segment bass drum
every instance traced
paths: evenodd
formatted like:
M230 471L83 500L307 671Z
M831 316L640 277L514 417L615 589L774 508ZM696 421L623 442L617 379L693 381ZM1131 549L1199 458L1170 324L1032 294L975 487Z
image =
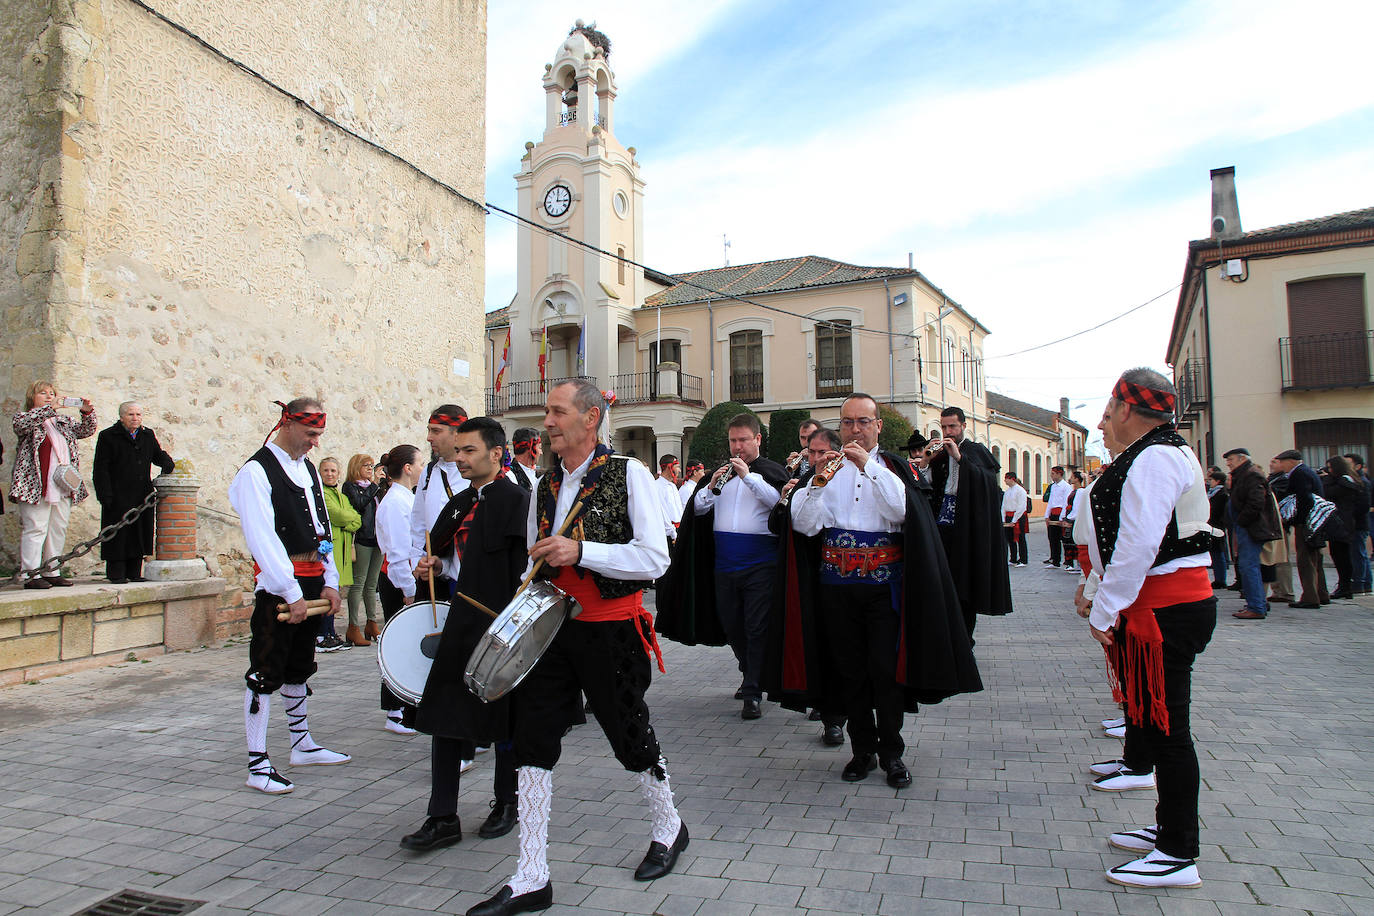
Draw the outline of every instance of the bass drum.
M444 624L449 612L449 603L435 602L432 609L429 602L418 602L403 609L386 622L377 641L377 657L382 680L398 698L413 706L419 704L438 648Z
M508 694L526 677L553 640L565 619L581 609L566 593L547 580L534 581L515 597L502 613L493 621L472 652L465 670L465 682L471 692L484 702L492 702Z

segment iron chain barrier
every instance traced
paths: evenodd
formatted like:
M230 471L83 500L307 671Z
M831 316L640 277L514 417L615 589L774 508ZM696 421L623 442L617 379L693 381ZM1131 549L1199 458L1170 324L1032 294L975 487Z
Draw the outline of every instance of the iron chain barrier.
M24 579L31 577L60 575L61 566L70 560L79 558L88 554L97 546L111 540L117 532L132 525L147 511L155 505L159 497L158 492L150 492L141 505L135 506L124 512L118 521L102 528L97 535L79 544L69 552L44 562L34 571L19 569L6 581L0 584L0 589L18 586Z

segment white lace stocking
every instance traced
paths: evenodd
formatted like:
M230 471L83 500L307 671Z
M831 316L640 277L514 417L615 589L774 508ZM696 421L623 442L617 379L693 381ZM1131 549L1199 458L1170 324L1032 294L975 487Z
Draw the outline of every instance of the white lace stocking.
M517 771L518 788L519 844L519 860L516 873L508 883L515 896L541 889L551 881L547 858L547 842L551 808L552 788L551 771L536 767L519 767Z
M660 756L658 766L636 774L645 800L650 809L652 824L652 840L670 847L677 838L681 824L681 820L676 809L666 771L666 761ZM663 778L659 779L656 771L662 772Z

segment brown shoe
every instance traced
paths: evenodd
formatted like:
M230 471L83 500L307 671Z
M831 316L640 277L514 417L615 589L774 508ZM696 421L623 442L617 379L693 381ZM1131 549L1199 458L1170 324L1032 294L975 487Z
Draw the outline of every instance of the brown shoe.
M25 582L24 588L29 589L49 589L53 587L51 583L42 578L34 577Z
M364 637L362 629L355 625L348 625L346 630L345 639L350 645L361 647L366 647L371 645L370 641Z
M1247 620L1264 620L1266 615L1257 613L1248 609L1232 613L1233 618Z
M43 578L50 586L66 587L70 587L74 586L74 581L59 575L57 576L44 576Z
M363 631L364 637L368 640L374 639L380 635L380 629L375 621L369 619L366 623Z

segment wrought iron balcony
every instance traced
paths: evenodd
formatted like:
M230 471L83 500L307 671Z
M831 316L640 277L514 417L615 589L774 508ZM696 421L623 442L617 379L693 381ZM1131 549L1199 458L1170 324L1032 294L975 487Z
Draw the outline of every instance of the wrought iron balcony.
M547 379L541 384L539 379L518 381L503 384L499 391L494 388L485 388L486 412L488 416L496 416L512 410L529 409L542 409L547 401L547 392L562 383L583 378L588 378L596 383L596 378L584 376L574 376Z
M764 388L762 371L746 371L742 372L730 372L730 400L745 404L762 402Z
M1366 330L1279 339L1282 391L1315 390L1374 386L1374 374L1371 370L1374 361L1374 330Z
M612 377L612 383L618 403L650 403L664 401L683 402L691 404L701 404L702 379L677 371L677 393L673 394L671 390L661 391L659 387L659 373L655 370L633 373L623 373Z
M817 365L815 369L816 396L820 398L846 397L854 391L853 379L853 369L852 365L827 366Z
M1196 416L1200 408L1206 406L1210 400L1207 372L1207 360L1200 358L1189 358L1176 373L1176 382L1178 394L1178 415L1183 416Z

